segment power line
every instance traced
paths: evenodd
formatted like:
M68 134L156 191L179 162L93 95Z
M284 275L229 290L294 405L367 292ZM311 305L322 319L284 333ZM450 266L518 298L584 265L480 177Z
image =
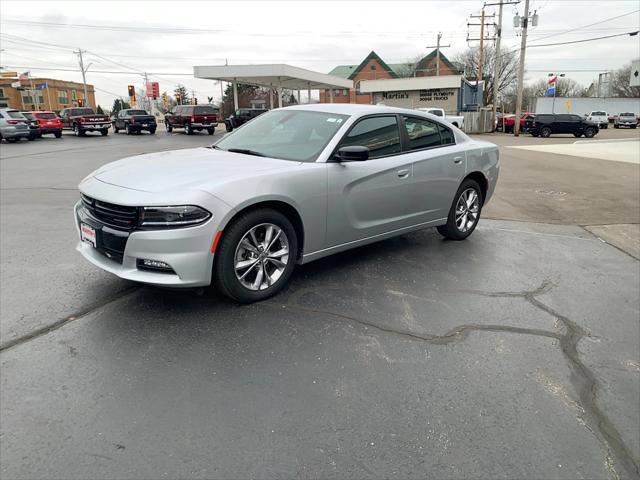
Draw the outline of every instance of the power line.
M640 8L636 10L620 15L612 17L590 24L570 29L559 33L547 35L536 39L532 43L548 38L561 35L586 28L620 18L639 12L640 12Z
M637 36L640 30L635 30L635 31L618 34L584 39L572 41L554 43L534 45L529 45L529 48L541 47L572 44L587 42L617 37L626 36Z

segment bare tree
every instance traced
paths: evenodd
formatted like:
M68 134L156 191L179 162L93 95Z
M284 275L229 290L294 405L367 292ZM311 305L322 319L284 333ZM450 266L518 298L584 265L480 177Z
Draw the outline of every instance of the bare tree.
M424 58L424 55L417 55L404 62L406 63L396 70L397 75L402 78L412 77L416 76L418 63Z
M515 51L506 51L500 52L500 67L498 77L498 83L497 102L503 102L509 89L515 85L517 77L517 73L518 57ZM484 105L493 104L495 98L493 81L496 58L495 50L494 46L489 46L484 49L484 58L481 79L485 81L484 90ZM453 57L453 61L461 64L464 68L464 73L466 78L475 80L477 77L480 52L479 47L469 47L467 50Z
M611 96L625 98L635 98L640 97L640 87L634 87L630 86L631 64L629 64L621 68L612 72L610 76L610 88Z

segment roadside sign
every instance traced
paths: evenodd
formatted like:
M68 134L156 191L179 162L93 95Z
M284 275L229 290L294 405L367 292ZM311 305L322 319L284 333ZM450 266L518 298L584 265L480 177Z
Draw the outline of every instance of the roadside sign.
M629 85L632 87L640 87L640 59L632 62L630 76L630 81Z
M571 102L569 98L567 98L565 102L565 108L567 113L570 113L571 107Z
M149 97L154 98L154 99L159 97L160 95L159 83L157 82L148 82L146 85L146 96Z
M12 82L11 85L12 88L20 88L21 86L21 82L19 81L15 81L17 82Z
M36 90L44 90L48 89L48 84L46 81L45 83L39 84L38 84L35 86Z
M14 72L9 71L5 72L0 72L0 77L5 78L16 77L18 76L17 72Z

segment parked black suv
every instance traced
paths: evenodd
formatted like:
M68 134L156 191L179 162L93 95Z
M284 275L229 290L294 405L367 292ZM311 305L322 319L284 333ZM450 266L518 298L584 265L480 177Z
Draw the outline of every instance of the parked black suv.
M545 138L553 134L572 134L576 137L584 136L590 139L598 133L599 129L597 124L589 121L579 115L569 114L535 114L525 121L524 130L535 137L541 136Z
M268 111L267 109L256 109L242 108L237 110L225 120L226 131L229 132L252 119Z

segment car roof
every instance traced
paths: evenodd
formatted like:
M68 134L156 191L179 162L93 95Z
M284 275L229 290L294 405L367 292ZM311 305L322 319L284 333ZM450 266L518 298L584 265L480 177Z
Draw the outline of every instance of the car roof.
M306 104L284 107L283 110L299 110L316 111L318 112L351 115L361 115L381 113L416 113L423 114L426 112L402 108L385 106L381 105L334 103L318 103L316 104Z

